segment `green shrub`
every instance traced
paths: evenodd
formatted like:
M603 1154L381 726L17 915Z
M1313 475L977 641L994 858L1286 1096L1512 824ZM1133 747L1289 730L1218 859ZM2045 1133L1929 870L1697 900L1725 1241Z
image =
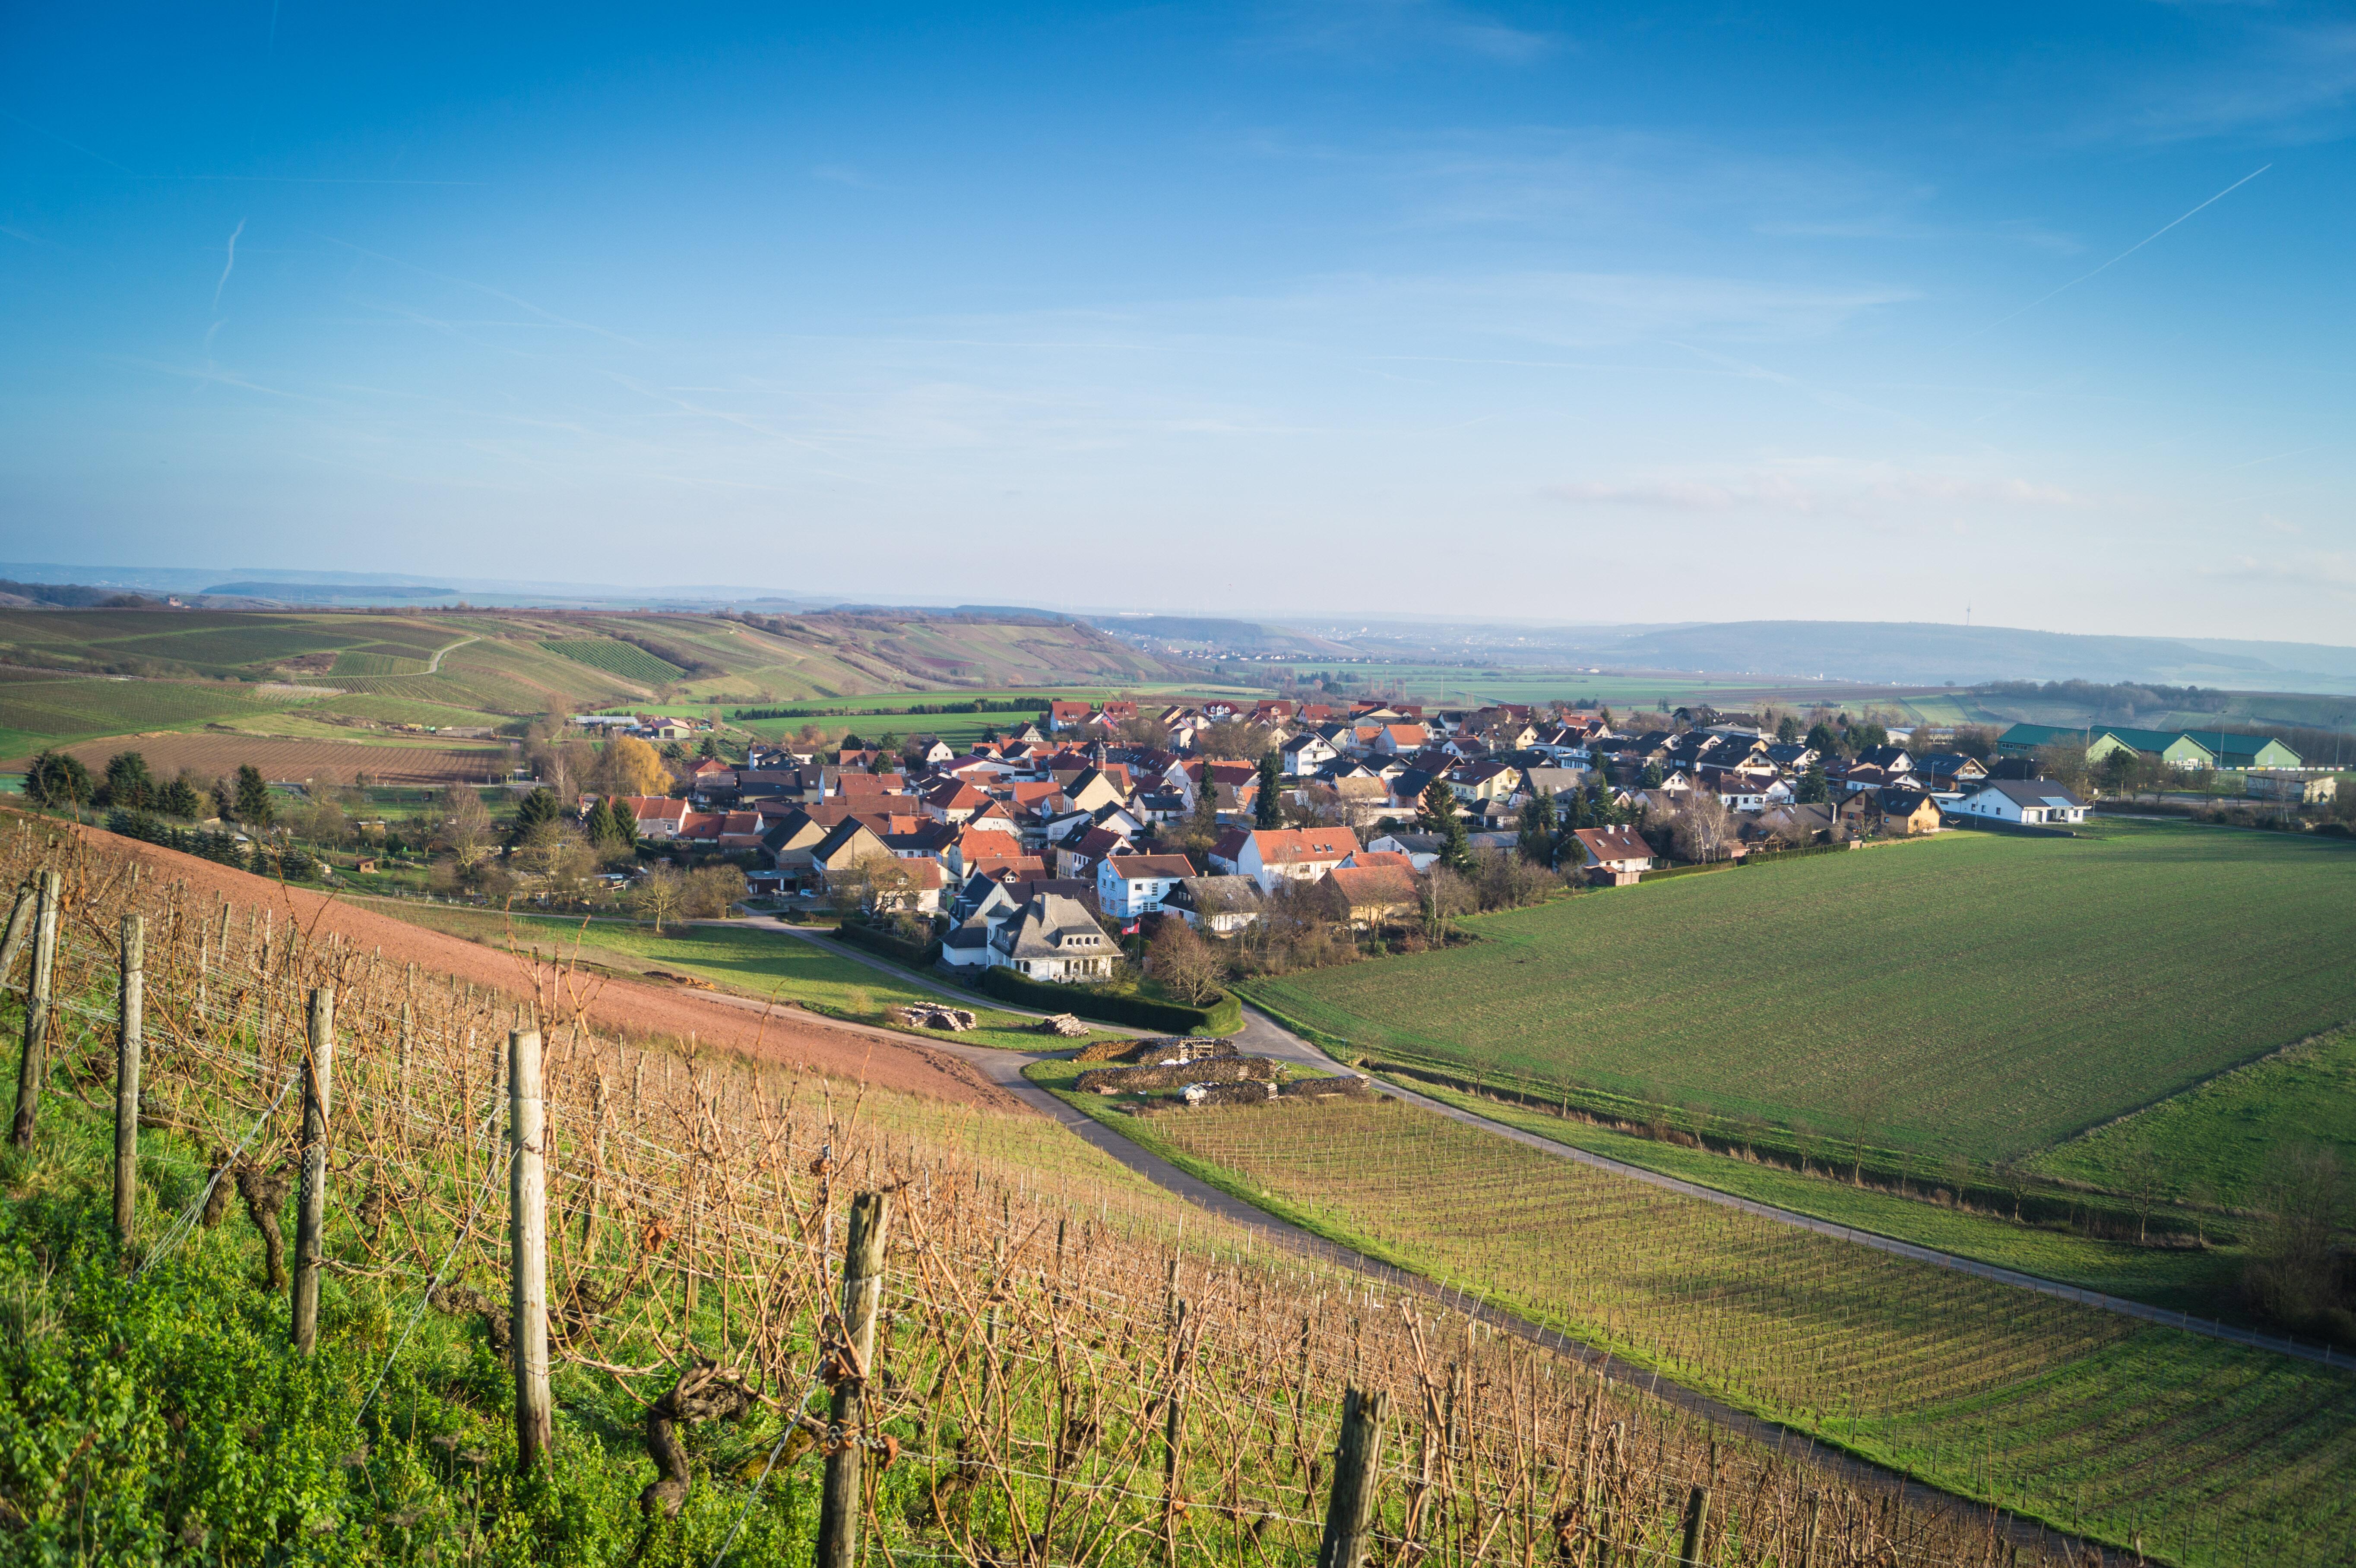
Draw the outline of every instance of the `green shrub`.
M937 938L919 944L880 929L844 920L838 927L835 933L840 940L873 951L904 964L929 969L937 960L942 947Z
M1133 994L1038 981L1002 966L991 966L982 972L982 989L1017 1006L1050 1012L1068 1012L1099 1020L1173 1034L1216 1035L1234 1033L1242 1028L1241 1003L1230 993L1202 1008L1161 1001Z

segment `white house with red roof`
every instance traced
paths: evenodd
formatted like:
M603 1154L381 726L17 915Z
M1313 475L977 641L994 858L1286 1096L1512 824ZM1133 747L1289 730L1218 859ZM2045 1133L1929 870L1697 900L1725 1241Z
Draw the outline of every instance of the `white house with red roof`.
M686 800L665 797L631 796L620 798L618 803L630 811L636 823L637 836L643 839L667 841L678 837L690 814L690 804Z
M1633 884L1652 863L1652 849L1633 829L1626 827L1575 829L1573 836L1588 855L1584 868L1592 880L1616 886Z
M1266 893L1282 880L1313 882L1344 863L1362 848L1355 832L1347 827L1290 829L1229 829L1212 848L1207 857L1215 872L1252 877Z

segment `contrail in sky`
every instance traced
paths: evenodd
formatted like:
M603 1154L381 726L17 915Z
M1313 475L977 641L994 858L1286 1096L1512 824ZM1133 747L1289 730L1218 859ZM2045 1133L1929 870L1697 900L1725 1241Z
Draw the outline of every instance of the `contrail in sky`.
M2080 277L2073 279L1980 331L1984 333L2004 325L2072 287L2088 280L2136 252L2199 212L2271 168L2270 163L2238 180L2136 243Z
M235 245L245 226L246 219L241 218L236 229L229 239L227 250L228 253L224 270L217 284L213 306L218 309L222 291L234 267Z

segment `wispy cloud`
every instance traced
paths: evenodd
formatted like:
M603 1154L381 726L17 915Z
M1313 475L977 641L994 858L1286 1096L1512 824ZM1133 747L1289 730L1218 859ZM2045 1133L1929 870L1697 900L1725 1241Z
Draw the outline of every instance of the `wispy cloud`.
M1309 0L1275 8L1254 39L1263 47L1318 53L1358 60L1385 61L1435 48L1509 64L1526 63L1555 53L1565 42L1558 35L1515 25L1493 15L1439 0Z
M1576 507L1676 513L1772 513L1802 516L1870 517L1899 511L1951 508L2080 508L2096 504L2092 499L2059 486L2011 476L1987 476L1913 470L1825 459L1793 462L1736 472L1561 483L1542 487L1543 497Z
M856 167L845 165L829 164L813 166L809 171L810 177L820 181L864 190L875 190L883 188Z
M2232 39L2219 39L2197 70L2163 76L2146 84L2137 101L2112 112L2095 128L2094 134L2165 144L2222 135L2261 134L2278 142L2303 142L2340 133L2356 99L2356 23L2339 20L2309 25L2288 25L2268 18Z
M246 226L247 219L241 217L227 241L225 264L217 284L211 305L218 311L222 293L233 271L236 258L236 245Z

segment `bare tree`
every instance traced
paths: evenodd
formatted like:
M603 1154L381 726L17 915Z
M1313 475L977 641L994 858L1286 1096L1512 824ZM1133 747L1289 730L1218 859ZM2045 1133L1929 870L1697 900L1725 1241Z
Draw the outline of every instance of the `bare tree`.
M1200 1006L1217 994L1226 976L1226 959L1214 944L1205 941L1184 921L1175 916L1164 916L1151 944L1148 960L1148 972L1173 994L1190 1005Z
M680 913L687 918L718 918L725 916L735 902L748 895L749 889L742 869L731 864L722 863L704 866L688 873Z
M641 880L632 895L632 906L640 918L649 921L659 935L666 920L675 919L680 913L686 896L686 880L675 868L661 865Z
M1676 807L1668 821L1672 838L1679 853L1691 862L1707 863L1725 858L1737 837L1737 826L1733 815L1716 793L1707 786L1697 784Z
M469 784L456 784L445 786L442 806L434 820L432 837L433 848L446 853L462 876L472 876L491 854L495 837L490 817L476 789Z

